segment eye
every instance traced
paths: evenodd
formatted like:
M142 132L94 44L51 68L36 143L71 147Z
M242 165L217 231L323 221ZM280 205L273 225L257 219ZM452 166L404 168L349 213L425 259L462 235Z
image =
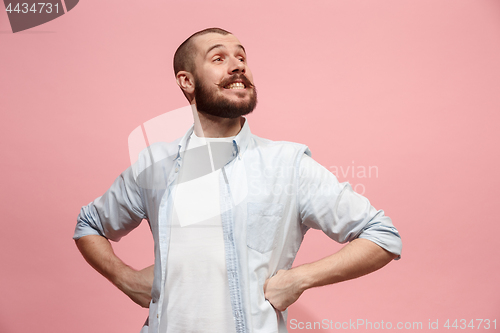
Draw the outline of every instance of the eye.
M222 57L218 56L214 58L213 61L215 62L219 62L223 60Z

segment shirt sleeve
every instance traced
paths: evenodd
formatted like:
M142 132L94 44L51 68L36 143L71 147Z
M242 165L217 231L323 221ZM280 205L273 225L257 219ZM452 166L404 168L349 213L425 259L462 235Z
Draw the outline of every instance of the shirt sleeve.
M389 217L384 215L384 211L375 209L366 198L354 191L349 183L340 183L332 173L315 161L309 156L304 154L300 162L299 175L299 213L303 224L308 227L321 230L332 239L340 243L349 242L357 238L363 238L372 241L386 250L399 256L395 259L400 259L402 245L400 236Z
M132 168L130 167L120 175L106 192L103 196L97 198L86 206L82 207L80 213L77 218L77 223L73 238L78 239L87 235L100 235L117 242L122 237L138 226L142 220L147 218L145 212L141 196L141 191L134 178Z

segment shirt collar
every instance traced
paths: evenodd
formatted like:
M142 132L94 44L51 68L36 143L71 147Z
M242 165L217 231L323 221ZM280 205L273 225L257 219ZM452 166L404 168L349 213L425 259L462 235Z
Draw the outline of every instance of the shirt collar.
M250 141L251 135L250 126L249 128L248 120L244 117L243 116L244 122L244 123L240 131L233 140L236 149L236 153L240 159L243 155L247 149Z
M248 121L245 117L243 117L244 121L243 125L240 131L233 139L233 143L236 155L241 159L247 148L250 141L251 133ZM174 159L178 159L185 150L189 142L189 140L194 130L194 124L191 127L180 140L178 146L178 151L177 155Z

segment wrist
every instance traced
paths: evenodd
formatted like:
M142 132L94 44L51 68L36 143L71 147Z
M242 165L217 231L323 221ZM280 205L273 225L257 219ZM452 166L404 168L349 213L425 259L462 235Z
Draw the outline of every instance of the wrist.
M313 287L314 285L313 280L312 282L311 274L309 274L309 270L306 263L306 265L302 265L297 267L293 269L295 276L294 278L301 293L308 289Z

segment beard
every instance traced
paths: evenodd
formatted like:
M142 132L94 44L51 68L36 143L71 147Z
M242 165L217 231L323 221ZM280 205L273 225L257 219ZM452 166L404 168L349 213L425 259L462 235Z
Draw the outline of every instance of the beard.
M223 87L232 82L239 79L243 81L247 89L251 89L252 91L250 98L247 102L234 102L222 96L217 96L217 92L216 88L212 88L205 86L201 80L195 75L195 96L197 111L217 117L234 119L252 112L256 106L257 102L257 92L255 86L242 74L234 74L228 79L215 86L217 87Z

